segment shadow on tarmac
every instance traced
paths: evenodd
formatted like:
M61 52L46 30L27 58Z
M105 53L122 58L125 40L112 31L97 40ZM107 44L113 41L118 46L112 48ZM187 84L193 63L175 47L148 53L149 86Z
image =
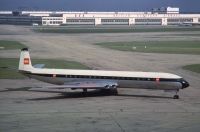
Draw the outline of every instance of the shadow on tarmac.
M153 98L168 99L172 99L172 97L157 96L149 95L134 95L122 94L114 95L110 93L106 93L98 90L93 90L95 91L88 91L87 93L79 92L63 92L59 94L61 95L50 97L45 97L39 98L27 99L30 100L51 100L58 99L73 98L79 98L94 97L112 96L126 97L145 98ZM36 92L40 92L42 91L34 91ZM44 91L42 92L47 92L48 91ZM53 93L52 91L49 92Z
M108 92L104 92L99 90L95 90L89 91L86 93L85 93L78 91L73 92L59 91L43 90L39 89L39 90L36 89L32 90L31 87L24 87L20 88L8 88L5 90L0 91L1 92L17 91L21 91L36 92L54 93L59 93L59 95L51 97L46 97L38 98L26 99L31 101L44 100L52 100L59 99L74 98L78 98L95 97L112 96L126 97L141 98L153 98L168 99L172 99L172 97L159 96L149 95L137 95L123 94L113 95L112 93Z

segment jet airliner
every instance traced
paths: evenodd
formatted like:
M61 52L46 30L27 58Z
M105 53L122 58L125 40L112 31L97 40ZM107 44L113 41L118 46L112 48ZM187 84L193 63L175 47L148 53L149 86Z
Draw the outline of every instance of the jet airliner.
M117 94L117 88L127 88L150 89L157 90L174 91L176 94L172 97L177 100L179 97L177 93L181 89L189 87L189 83L181 77L177 75L168 73L152 72L142 72L120 71L115 71L93 70L83 70L61 69L54 69L44 68L44 65L40 64L33 66L32 65L29 53L28 48L22 48L21 52L18 71L24 75L35 79L55 85L51 88L65 88L78 89L82 89L84 93L87 92L87 89L92 89L111 90L115 91L115 94Z

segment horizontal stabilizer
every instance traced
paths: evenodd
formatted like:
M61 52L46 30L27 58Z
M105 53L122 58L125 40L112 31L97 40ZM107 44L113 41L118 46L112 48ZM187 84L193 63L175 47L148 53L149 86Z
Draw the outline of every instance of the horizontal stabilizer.
M45 66L45 64L36 64L32 67L37 68L44 68Z
M16 70L17 71L18 70L17 67L9 66L2 66L4 67L0 67L0 69L5 69L12 70Z

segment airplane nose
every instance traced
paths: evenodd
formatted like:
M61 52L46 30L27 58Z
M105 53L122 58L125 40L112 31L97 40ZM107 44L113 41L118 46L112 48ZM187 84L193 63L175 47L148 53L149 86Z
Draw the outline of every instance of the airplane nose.
M188 82L183 79L182 81L181 79L182 89L186 88L190 86Z

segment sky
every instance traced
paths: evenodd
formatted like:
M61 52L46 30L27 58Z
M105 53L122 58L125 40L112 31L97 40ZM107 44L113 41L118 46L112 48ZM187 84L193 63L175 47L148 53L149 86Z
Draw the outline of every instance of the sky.
M200 0L0 0L0 10L52 10L77 11L151 11L152 8L165 7L169 6L174 7L180 7L180 11L183 12L200 12Z

